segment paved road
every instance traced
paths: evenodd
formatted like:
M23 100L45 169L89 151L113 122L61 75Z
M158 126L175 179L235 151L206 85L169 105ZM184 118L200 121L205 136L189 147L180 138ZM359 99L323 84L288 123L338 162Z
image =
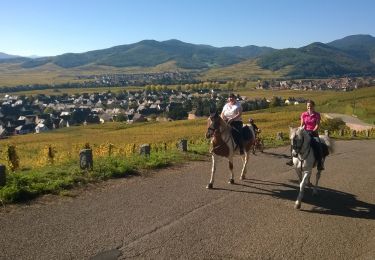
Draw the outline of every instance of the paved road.
M292 169L285 165L288 147L267 150L251 158L247 180L238 181L240 167L236 166L236 185L226 184L228 177L225 161L220 163L214 189L208 191L205 187L209 179L210 162L195 162L154 173L147 176L114 180L85 189L73 198L48 196L29 205L3 208L0 213L0 259L114 259L118 258L153 259L362 259L375 259L375 140L369 141L341 141L336 143L336 153L328 158L321 181L322 189L318 198L314 198L307 192L300 212L293 208L297 187L295 175Z
M339 118L343 120L349 128L350 128L357 131L363 131L367 129L370 129L375 128L375 125L366 123L356 117L343 114L331 113L325 113L324 115L329 118Z

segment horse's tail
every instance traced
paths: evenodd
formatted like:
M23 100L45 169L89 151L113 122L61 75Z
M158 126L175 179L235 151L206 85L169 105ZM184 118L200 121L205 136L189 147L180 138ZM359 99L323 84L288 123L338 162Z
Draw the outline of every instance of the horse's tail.
M328 147L329 154L335 153L334 152L334 140L330 138L328 137L330 136L324 135L320 135L319 137L322 142Z

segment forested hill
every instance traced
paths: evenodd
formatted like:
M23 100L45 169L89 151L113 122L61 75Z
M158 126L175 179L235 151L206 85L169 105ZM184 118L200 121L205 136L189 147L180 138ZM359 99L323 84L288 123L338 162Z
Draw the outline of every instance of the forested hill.
M153 40L145 40L137 43L112 47L107 49L91 51L83 53L69 53L52 57L29 60L21 65L25 68L40 66L50 62L64 68L68 68L81 66L89 64L113 66L116 67L132 67L136 66L147 67L152 67L170 61L175 61L178 68L189 69L202 69L211 67L224 66L235 64L250 58L254 58L266 53L272 52L274 49L267 47L248 46L244 47L227 47L219 48L206 45L199 45L187 43L176 40L171 40L160 42Z
M0 64L9 63L18 63L20 70L24 73L26 68L39 68L43 70L42 65L49 64L57 65L62 70L72 68L78 68L82 71L88 70L87 65L104 65L108 68L153 68L157 66L157 71L162 72L170 69L171 67L158 66L164 64L173 64L172 68L177 70L181 69L207 72L215 70L215 79L229 78L241 70L241 78L254 78L257 72L259 76L266 73L269 77L302 78L316 78L375 75L375 38L370 35L352 35L326 44L316 42L300 48L290 48L278 50L268 47L260 47L252 45L241 47L217 47L187 43L177 40L160 41L150 40L145 40L134 44L122 45L100 50L96 50L83 53L68 53L51 57L35 58L11 57L1 53L4 59L0 59Z
M322 77L343 76L352 76L375 75L375 38L369 35L355 35L346 37L340 40L337 40L327 44L319 43L313 43L301 48L292 48L279 50L262 56L258 61L258 65L265 69L278 70L287 67L291 68L286 76L297 78Z

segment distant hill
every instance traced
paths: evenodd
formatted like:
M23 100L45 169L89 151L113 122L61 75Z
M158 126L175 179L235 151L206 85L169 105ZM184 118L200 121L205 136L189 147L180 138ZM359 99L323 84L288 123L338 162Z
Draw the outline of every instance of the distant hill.
M0 60L5 59L10 59L17 58L20 56L15 55L11 55L1 52L0 53Z
M235 64L250 58L255 58L266 53L272 52L274 49L267 47L248 46L246 47L232 47L218 48L206 45L199 45L186 43L176 40L171 40L160 42L152 40L145 40L134 44L123 45L101 50L96 50L78 54L70 53L56 56L30 60L22 64L23 68L28 68L40 66L50 62L64 68L69 68L81 66L89 64L102 65L117 67L133 67L137 66L144 67L152 67L170 61L175 61L178 67L186 69L200 69L224 66Z
M356 36L351 36L327 44L319 43L313 43L304 47L284 49L280 50L261 56L258 61L258 65L262 68L269 69L274 71L289 67L290 69L286 76L297 78L345 76L352 76L375 75L375 67L374 58L375 38L371 36L365 36L360 35ZM361 45L361 41L365 38L366 40Z
M328 44L328 45L342 50L355 57L375 63L375 38L370 35L351 35L353 36L348 36L342 39L333 41L329 43Z
M8 67L7 63L16 64L11 70L3 70L8 77L5 82L13 82L15 75L19 76L21 71L27 80L29 68L33 68L33 72L44 76L46 68L53 68L55 78L60 80L68 76L81 75L88 75L106 73L137 73L137 71L146 71L160 72L170 70L179 70L200 72L200 79L214 80L227 79L236 79L289 78L316 78L375 75L375 38L370 35L352 35L326 44L316 42L300 48L290 48L278 50L268 47L260 47L252 45L241 47L224 47L220 48L207 45L193 44L175 40L162 41L146 40L131 44L115 46L110 48L82 53L68 53L52 57L32 58L19 57L0 53L0 65L4 68ZM48 82L55 82L49 78Z

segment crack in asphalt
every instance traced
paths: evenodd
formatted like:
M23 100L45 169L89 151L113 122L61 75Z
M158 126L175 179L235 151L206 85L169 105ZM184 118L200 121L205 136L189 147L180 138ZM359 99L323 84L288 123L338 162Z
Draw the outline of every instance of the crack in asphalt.
M235 193L228 193L228 194L221 196L221 197L209 202L209 203L196 207L188 211L176 218L162 225L154 227L154 228L145 233L144 233L126 244L124 243L120 250L124 252L125 248L128 248L142 240L147 238L157 233L167 229L179 223L183 220L189 217L199 211L214 205L218 203L227 199L228 197L235 196ZM129 256L132 257L136 257L140 254L142 254L141 252L134 256ZM247 188L248 187L245 187L240 190L243 190ZM150 249L146 250L149 251Z

